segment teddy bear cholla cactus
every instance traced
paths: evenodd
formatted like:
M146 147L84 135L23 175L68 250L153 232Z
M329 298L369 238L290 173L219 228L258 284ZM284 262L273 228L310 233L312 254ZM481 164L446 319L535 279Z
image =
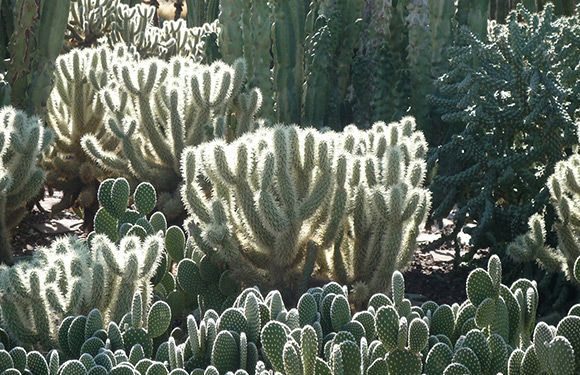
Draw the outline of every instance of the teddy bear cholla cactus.
M92 134L102 142L104 150L114 151L119 142L115 137L107 133L105 128L104 105L97 92L107 84L109 71L114 63L121 61L138 61L138 55L132 50L122 47L111 50L105 46L97 49L76 49L58 58L56 62L55 87L48 100L48 123L56 135L56 141L49 155L43 162L47 172L47 185L52 188L62 190L64 195L61 201L51 208L54 213L70 207L77 202L83 208L96 204L96 194L99 180L105 177L104 173L81 148L80 141L85 134ZM127 102L127 97L122 97L119 106L123 109ZM88 219L92 221L92 215L87 215Z
M426 144L421 133L416 132L412 118L406 118L399 123L377 123L369 131L361 131L352 126L343 133L320 133L312 129L303 130L295 126L280 126L263 130L244 136L230 144L218 141L187 149L182 156L182 167L185 183L182 189L183 200L192 219L189 232L203 251L226 262L238 278L249 284L258 284L266 288L281 288L294 295L306 289L308 280L315 271L321 277L351 284L356 282L355 299L366 300L373 293L388 289L393 271L406 267L412 256L419 225L425 220L430 201L429 193L421 186L424 179ZM197 177L199 173L208 178L213 187L211 200L206 200Z
M60 322L66 315L86 314L95 307L105 315L105 320L119 322L125 313L131 310L131 301L135 292L142 293L143 310L146 312L152 300L152 287L150 280L155 272L163 247L163 239L159 236L151 236L143 243L136 237L125 237L118 246L114 244L104 235L98 235L92 240L90 249L85 241L70 237L64 237L54 242L51 247L38 249L30 262L21 262L10 268L6 267L0 268L0 289L2 296L2 321L21 344L27 346L38 346L49 349L54 347L57 329Z
M150 181L159 192L175 192L181 182L180 163L179 159L183 149L216 138L233 139L262 125L255 117L261 103L261 96L257 88L247 92L242 88L245 77L245 63L238 59L231 67L220 62L207 66L195 63L186 58L176 57L168 63L158 59L150 59L139 62L131 61L114 65L112 71L115 84L109 86L101 93L105 106L107 135L117 138L121 146L121 152L111 152L106 150L102 140L92 134L85 135L81 141L83 149L104 169L141 181ZM126 96L132 105L124 107L123 100ZM174 211L160 207L166 215ZM161 206L165 200L160 196ZM179 199L175 199L180 207Z
M46 174L36 166L40 155L48 146L53 138L52 132L45 130L37 116L29 116L19 110L7 106L0 109L0 262L11 264L12 260L11 231L22 219L27 212L25 205L27 201L34 197L41 188Z
M556 165L554 174L550 177L547 184L551 197L550 201L557 213L559 220L553 227L557 233L559 241L557 248L553 248L545 244L546 232L544 221L541 214L533 215L529 221L530 231L516 239L508 248L509 254L519 261L530 261L535 260L543 267L552 272L564 272L570 280L574 280L573 275L574 263L580 256L580 154L574 154L566 160L560 162Z

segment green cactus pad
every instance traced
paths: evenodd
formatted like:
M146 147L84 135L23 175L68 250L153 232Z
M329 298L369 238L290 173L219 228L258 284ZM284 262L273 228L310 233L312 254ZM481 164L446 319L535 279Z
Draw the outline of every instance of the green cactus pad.
M0 373L6 370L14 367L14 364L12 358L8 352L4 350L0 350Z
M9 351L9 353L12 358L14 364L14 368L20 371L20 372L24 372L27 366L27 354L25 350L21 347L16 347Z
M397 339L399 331L399 317L394 307L390 306L381 306L376 314L376 330L380 340L388 351L391 352L397 348Z
M125 223L134 224L132 225L136 224L139 219L142 218L141 214L137 211L131 209L127 209L122 215L119 219L119 226Z
M193 260L189 259L184 259L179 262L177 269L177 281L180 287L187 293L191 295L195 295L202 294L205 289L205 283L200 275L198 266Z
M165 302L161 301L158 301L153 304L149 310L147 320L148 324L147 328L149 333L152 338L155 338L162 335L168 329L171 322L171 310L169 305Z
M409 349L412 353L417 354L421 352L426 346L428 342L429 334L429 328L425 322L421 319L413 319L409 326L409 334L408 339L409 345Z
M87 353L82 353L79 359L79 360L85 367L87 370L87 371L91 369L96 365L92 355L91 355Z
M98 366L102 366L103 367L108 371L113 368L113 363L111 357L102 351L101 353L100 353L94 357L95 364Z
M39 352L35 351L30 351L27 356L27 363L28 367L33 375L49 375L49 369L48 364L45 358Z
M549 366L552 373L566 375L575 375L575 353L569 341L565 337L557 336L549 344L549 349L550 353L549 360ZM576 333L579 335L580 331Z
M201 257L198 263L199 269L200 274L204 281L211 284L215 284L219 283L219 280L221 275L221 271L217 265L213 262L211 260L208 256L205 255Z
M502 337L496 334L493 334L488 337L487 341L491 351L491 355L490 359L489 364L490 373L499 373L508 374L508 367L507 367L509 358L510 350L505 342ZM482 358L479 353L476 352L481 361L485 368L484 360Z
M456 363L452 363L444 370L443 375L472 375L472 374L467 367L462 364Z
M575 304L577 305L572 306L568 312L568 314L566 315L571 315L580 317L580 304Z
M355 314L352 320L360 322L363 326L365 330L367 341L371 342L374 338L376 334L375 319L371 313L367 311L361 311L356 313Z
M483 370L489 368L491 357L491 350L485 336L481 331L477 330L472 330L467 333L466 337L463 343L463 346L470 348L476 355ZM494 335L500 338L501 340L501 336ZM468 365L467 367L471 369Z
M132 347L130 352L129 355L129 362L134 365L135 365L144 359L145 359L145 354L143 349L141 345L137 344Z
M101 206L111 213L115 212L115 208L111 199L111 194L112 188L115 182L115 179L111 178L103 181L100 185L97 193L97 197L99 202Z
M129 352L134 345L139 344L143 347L146 357L151 357L153 350L153 342L151 337L147 331L141 328L138 329L131 326L128 330L123 333L123 338L125 345L125 351Z
M211 364L216 367L220 373L224 373L228 371L235 371L240 366L239 350L233 335L227 331L220 331L215 340L211 353Z
M127 180L123 178L117 178L114 182L111 189L110 198L112 203L113 211L108 212L112 215L117 218L121 217L127 208L129 200L130 194L130 186Z
M70 360L64 363L59 371L60 375L83 375L87 374L87 370L81 362L77 360Z
M97 212L94 219L94 228L95 232L107 235L111 241L116 241L118 237L117 228L117 219L112 216L103 206Z
M498 297L499 290L494 287L493 282L491 278L487 272L482 269L476 269L470 273L467 279L466 289L468 297L471 303L475 306L479 306L485 299L489 297L493 299Z
M342 295L337 295L333 300L331 305L330 314L332 326L333 330L337 332L342 330L345 324L349 322L351 319L350 305L349 304L347 298Z
M482 367L480 362L477 356L474 351L467 347L463 347L458 349L455 353L453 358L453 362L461 364L468 368L471 374L478 374L482 372Z
M269 321L263 328L261 334L261 339L266 356L271 363L275 371L284 372L283 351L284 346L288 339L283 325L276 321Z
M435 311L432 317L430 332L431 335L437 335L442 334L450 338L454 335L453 334L455 323L455 319L453 311L449 305L445 304L438 307Z
M383 358L377 358L376 360L372 362L372 363L367 370L367 375L381 375L388 374L389 372L387 363L385 359Z
M339 349L341 353L345 374L355 374L360 371L361 363L361 358L359 346L355 343L351 341L346 341L340 344Z
M186 240L185 236L183 232L178 226L172 226L168 228L165 234L165 243L166 249L170 257L178 264L184 257L185 244Z
M297 308L299 313L299 325L302 327L308 324L312 324L315 319L317 311L317 304L315 299L310 293L304 293L300 298L298 302Z
M362 338L366 336L366 332L363 325L360 322L356 321L350 321L343 326L343 330L350 333L355 339L355 343L359 343Z
M283 352L283 358L285 369L285 374L290 375L300 375L302 371L302 364L301 359L299 355L299 352L296 347L294 341L289 341L284 345Z
M574 273L573 271L574 276L578 283L580 283L580 257L577 259L576 259L574 267Z
M98 330L103 329L103 318L101 312L97 309L92 309L87 316L87 321L85 327L85 339L92 337L94 333Z
M168 371L166 367L161 363L153 363L147 370L146 375L168 375Z
M427 356L424 370L426 375L437 375L442 374L446 367L452 362L453 354L451 348L447 345L443 343L436 343L430 350Z
M420 358L416 355L408 351L396 350L387 354L386 359L389 371L389 373L396 374L416 375L420 375L422 371L422 363Z
M163 213L159 212L154 212L149 219L149 221L155 232L162 231L162 232L166 232L167 228L167 221Z
M98 365L97 364L88 371L88 375L109 375L109 371L102 366Z
M92 356L96 356L99 352L100 349L105 347L105 346L104 342L100 339L96 337L91 337L82 344L80 351L82 353L86 353Z
M233 279L229 270L226 270L221 274L219 282L219 288L221 293L226 296L232 296L236 294L238 290L239 286L238 285Z
M157 203L157 200L155 188L148 182L141 182L136 188L134 194L134 202L135 206L142 216L148 215L155 207Z
M494 300L490 298L486 298L478 305L475 318L475 322L478 328L482 328L486 327L492 324L494 320L495 316L495 312L496 308Z
M75 357L80 356L80 351L83 344L85 340L85 327L87 319L85 316L77 316L72 322L68 330L67 339L68 337L68 347Z
M142 359L136 363L135 368L141 375L146 374L146 373L148 369L154 362L151 360L147 358L143 358L145 359ZM131 356L130 354L130 358L131 360Z
M247 320L243 313L239 310L235 308L229 308L224 311L220 317L217 322L217 327L218 331L228 330L233 331L239 333L243 332L247 332L248 328Z
M567 316L559 322L558 327L557 325L556 335L565 337L570 343L575 353L580 353L580 317L574 316ZM576 355L576 368L580 368L580 355Z
M381 293L377 293L372 296L369 301L369 307L373 307L375 311L379 311L377 310L382 306L389 306L393 304L389 297Z
M111 346L111 350L115 351L119 349L123 349L125 348L125 344L123 338L123 337L119 328L115 322L110 322L108 326L108 337L110 340Z

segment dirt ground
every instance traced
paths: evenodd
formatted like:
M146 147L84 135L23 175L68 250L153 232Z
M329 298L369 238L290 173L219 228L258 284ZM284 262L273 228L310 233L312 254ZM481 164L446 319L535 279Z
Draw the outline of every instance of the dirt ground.
M418 247L413 261L408 270L404 273L407 297L417 304L431 299L440 304L462 303L465 299L465 282L470 271L473 267L466 266L454 267L453 261L455 250L446 247L442 247L436 250L426 253L421 252ZM51 214L50 209L52 205L59 201L61 194L57 190L53 197L45 197L40 203L41 210L36 206L19 226L13 238L13 248L16 257L32 255L33 250L41 246L49 246L55 238L68 234L73 234L80 237L85 236L81 228L82 219L70 210L63 211L55 215ZM448 230L452 222L448 220L442 223L441 228L433 225L430 230L425 230L418 238L419 246L436 239L442 230ZM467 251L467 245L463 245L462 252ZM469 240L467 238L463 238L464 243Z

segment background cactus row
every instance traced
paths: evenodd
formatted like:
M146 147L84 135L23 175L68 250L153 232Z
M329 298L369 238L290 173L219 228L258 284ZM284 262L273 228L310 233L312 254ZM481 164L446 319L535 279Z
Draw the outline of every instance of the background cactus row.
M136 292L131 301L131 307L119 323L111 322L105 325L105 316L96 308L85 315L69 316L60 324L54 349L46 354L17 347L5 331L1 336L0 364L2 371L14 374L106 374L110 373L169 374L354 374L368 375L377 374L508 374L575 374L580 368L580 359L577 355L580 343L580 304L574 306L556 326L534 322L538 298L535 283L522 278L509 287L502 284L501 261L495 256L490 259L487 269L476 269L468 277L466 287L468 299L460 305L440 305L432 300L416 307L404 296L404 278L398 271L393 275L391 297L380 293L372 296L367 308L353 313L349 304L349 295L346 289L335 283L311 289L301 296L296 307L287 309L279 291L272 291L264 297L257 288L246 289L233 300L231 306L219 314L212 309L189 316L170 332L170 307L162 300L143 310L141 295ZM574 276L580 279L580 259L575 265Z

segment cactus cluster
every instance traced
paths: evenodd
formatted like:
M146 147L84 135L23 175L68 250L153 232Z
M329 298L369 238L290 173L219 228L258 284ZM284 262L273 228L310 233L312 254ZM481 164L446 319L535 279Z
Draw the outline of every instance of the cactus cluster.
M35 116L29 116L25 113L10 106L0 108L0 263L12 264L11 232L20 222L28 211L25 204L36 196L44 183L45 173L38 165L40 155L50 144L53 138L53 133L44 128L39 118Z
M14 346L7 337L1 336L0 367L15 374L26 373L76 375L80 374L201 375L267 375L284 374L323 375L356 375L403 374L413 375L496 374L516 375L531 374L573 374L580 370L579 342L580 322L580 304L573 307L555 327L542 322L534 326L535 310L538 296L533 282L523 279L517 281L509 288L501 283L501 264L497 256L491 256L487 270L477 269L470 274L466 287L469 298L463 304L439 305L431 300L415 307L405 296L404 277L398 272L393 273L390 296L379 293L372 296L365 309L352 313L347 289L334 282L310 289L301 296L295 308L287 308L279 291L271 291L264 297L258 288L243 290L222 313L211 309L189 316L169 334L170 306L160 300L150 307L143 306L142 294L134 293L128 312L118 321L106 322L106 315L94 308L86 314L66 317L58 329L56 347L60 348L45 355Z
M440 96L430 96L429 101L440 108L453 136L434 152L430 161L438 167L431 189L434 195L434 218L446 217L455 204L459 209L455 215L456 227L462 227L467 220L476 220L477 224L470 232L473 249L497 246L499 252L505 249L505 245L527 230L526 223L533 214L542 211L548 203L549 193L546 184L557 162L567 157L569 147L578 144L577 130L578 124L577 66L580 41L577 36L580 31L579 12L572 17L555 18L552 4L547 4L542 12L531 14L520 2L516 11L511 13L504 25L496 24L489 28L488 41L481 39L465 28L461 29L455 44L450 50L450 70L437 83L441 91ZM546 226L553 224L547 219Z
M206 59L206 40L212 35L216 35L218 31L217 22L187 27L185 20L167 21L160 27L153 26L153 20L156 14L156 7L143 4L130 4L117 0L72 0L71 4L66 47L68 49L93 46L106 43L112 46L121 43L129 46L133 46L142 57L155 57L167 60L174 56L190 57L199 62Z
M547 187L550 193L550 202L556 213L559 220L550 228L556 231L558 239L558 244L556 248L548 245L546 240L547 236L544 217L539 213L532 216L529 221L529 232L518 237L508 247L508 252L512 257L521 262L537 261L545 270L552 272L564 272L569 280L574 281L574 266L576 261L580 256L580 154L576 153L556 164L554 174L548 178Z
M181 184L180 159L182 151L188 146L194 146L214 138L231 140L260 126L263 122L255 118L260 107L261 95L257 89L247 90L243 88L245 76L245 63L238 59L232 67L218 61L210 66L201 65L182 57L175 57L168 63L158 59L120 62L113 67L108 86L100 92L105 112L106 131L103 138L89 132L82 137L81 144L84 150L101 168L138 181L151 181L157 190L168 193L170 197L161 197L160 208L169 218L179 216L182 206L178 196L171 196ZM121 147L113 152L107 150L107 140L114 138Z
M191 219L189 227L190 235L203 252L226 263L238 279L249 285L259 285L267 289L279 288L295 296L306 290L312 274L350 284L357 282L360 300L364 301L373 293L388 289L393 271L406 267L412 257L419 228L426 218L430 203L430 195L422 186L425 173L426 144L421 132L416 132L413 118L405 118L399 123L376 123L369 131L361 131L352 126L341 133L320 133L313 129L301 129L295 126L277 126L246 135L231 143L217 141L186 149L181 160L185 183L182 189L182 197ZM206 199L198 174L209 180L212 190Z
M48 349L55 346L58 325L65 316L71 314L86 314L95 307L103 313L106 321L119 321L131 308L131 300L135 292L142 293L143 308L148 308L152 300L152 286L150 280L155 272L163 247L163 239L159 236L151 236L144 242L133 236L125 237L117 246L104 235L95 235L89 248L86 240L81 240L74 237L64 237L55 241L50 247L37 249L30 261L23 261L10 268L3 266L0 270L0 289L3 302L1 307L3 323L17 340L23 345Z
M94 49L74 50L56 59L55 89L51 94L47 103L48 111L47 122L56 134L54 146L43 160L43 166L47 173L46 183L49 188L63 191L63 199L52 207L52 212L56 213L76 205L83 209L97 205L96 198L98 180L105 177L104 173L81 148L80 141L85 134L92 134L103 142L105 150L112 151L118 146L118 139L106 133L104 105L98 93L108 82L112 66L122 61L133 61L139 59L133 49L118 47L114 50L104 47ZM85 229L90 228L94 214L85 211ZM121 105L126 105L126 99Z
M60 53L67 24L70 5L70 0L51 0L43 3L33 0L2 2L0 13L0 107L12 104L17 108L24 110L30 115L34 114L45 115L46 101L53 86L53 78L54 62Z

